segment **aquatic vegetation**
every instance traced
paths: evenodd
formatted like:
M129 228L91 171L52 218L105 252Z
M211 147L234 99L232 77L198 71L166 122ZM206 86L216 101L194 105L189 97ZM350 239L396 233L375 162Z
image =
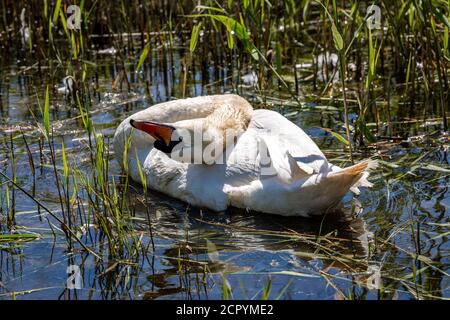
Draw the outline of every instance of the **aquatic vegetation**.
M306 298L337 299L449 299L449 162L448 147L450 2L417 0L377 1L378 8L361 1L310 0L268 1L251 0L233 1L85 1L4 1L0 5L0 288L0 296L3 300L25 296L50 298L147 299L174 297L189 299L225 298L265 299ZM111 142L115 128L126 116L154 103L184 97L233 91L247 98L255 108L274 109L304 128L336 164L343 165L373 155L381 160L374 179L374 192L364 192L356 199L344 201L342 211L311 221L285 219L237 211L215 214L193 208L133 184L129 178L126 163L121 169L115 162ZM76 265L81 269L83 288L70 290L65 284L67 267ZM44 283L32 281L35 270L50 276L55 282ZM139 170L144 185L145 171Z

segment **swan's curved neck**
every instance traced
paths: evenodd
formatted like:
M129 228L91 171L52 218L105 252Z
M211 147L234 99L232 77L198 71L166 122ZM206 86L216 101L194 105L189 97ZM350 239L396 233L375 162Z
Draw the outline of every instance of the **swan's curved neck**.
M174 141L182 141L177 147L180 156L184 149L185 160L177 157L179 161L200 164L223 164L226 157L226 151L232 149L240 136L246 131L252 117L252 107L248 102L235 99L237 101L223 101L205 118L184 120L172 124L175 129ZM179 136L183 131L185 136L180 138Z
M210 128L209 132L213 133L213 148L219 148L218 143L223 147L223 142L218 137L225 138L224 133L227 128L236 129L240 131L245 130L251 117L252 107L246 100L236 95L231 94L227 95L204 96L179 100L175 100L155 105L130 116L120 124L116 131L114 139L114 147L117 157L122 164L125 153L127 157L127 163L130 170L137 171L137 159L142 166L148 154L151 150L155 141L150 135L138 130L133 130L130 124L130 120L152 121L162 123L174 123L186 120L205 118L205 123ZM124 152L127 148L129 146L128 151Z

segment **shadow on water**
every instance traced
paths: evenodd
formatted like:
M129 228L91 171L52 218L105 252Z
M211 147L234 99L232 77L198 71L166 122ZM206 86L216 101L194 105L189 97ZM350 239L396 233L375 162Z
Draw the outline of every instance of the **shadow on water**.
M329 213L325 216L311 219L298 218L294 219L263 214L231 208L226 212L214 213L187 207L163 195L154 193L146 202L136 201L136 217L144 218L147 213L147 208L154 208L151 213L153 218L152 222L156 238L178 240L176 244L164 250L164 255L168 268L146 277L152 284L152 290L144 293L144 298L151 299L174 294L180 298L221 298L211 289L225 286L222 278L226 276L235 298L258 298L261 290L247 285L243 285L241 281L271 281L273 290L282 297L286 294L293 294L292 298L297 297L307 298L302 291L296 293L294 288L299 284L290 284L287 280L292 277L304 281L319 280L325 282L330 273L352 274L357 278L356 282L364 286L372 284L373 271L370 267L371 262L370 245L373 240L373 234L367 230L364 220L353 216L349 210L339 210ZM144 231L147 225L143 223L141 227ZM185 277L180 281L180 273Z
M272 216L231 211L218 214L188 208L183 204L159 194L154 194L149 198L156 254L142 258L143 263L135 272L131 272L128 281L138 283L123 290L133 297L141 297L145 299L168 298L220 298L223 284L223 277L227 277L234 298L245 298L258 297L260 289L256 286L242 285L242 281L261 282L271 278L274 293L280 294L283 290L292 297L305 297L302 292L294 291L299 281L290 284L292 277L308 282L321 279L331 270L369 277L372 273L368 272L369 254L369 245L372 235L368 232L362 219L350 219L343 211L335 212L324 219L316 220L299 220L294 223L288 219ZM120 284L127 281L117 265L98 269L95 291L108 292L118 292L118 296L123 296ZM147 214L146 206L137 204L135 216L140 221L135 227L146 231L149 225L145 222ZM104 275L104 271L111 275L112 279ZM87 264L81 267L88 268Z

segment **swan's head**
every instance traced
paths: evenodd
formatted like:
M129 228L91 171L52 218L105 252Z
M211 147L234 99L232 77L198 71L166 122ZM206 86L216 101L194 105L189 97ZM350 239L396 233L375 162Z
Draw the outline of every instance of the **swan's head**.
M182 142L182 136L177 136L175 127L150 121L141 121L130 119L130 125L135 128L142 131L147 133L155 139L154 146L157 149L165 153L170 154L176 146Z
M154 146L157 149L165 153L171 158L178 161L186 163L205 164L210 164L217 163L218 158L223 152L225 146L223 133L215 127L211 127L202 119L195 119L179 121L173 124L165 124L149 121L141 121L130 119L131 126L148 134L155 139Z

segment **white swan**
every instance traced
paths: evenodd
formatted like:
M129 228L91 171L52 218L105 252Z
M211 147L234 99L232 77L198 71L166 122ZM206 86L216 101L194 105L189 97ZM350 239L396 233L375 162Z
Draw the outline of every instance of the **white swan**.
M369 170L377 164L374 160L367 160L347 168L342 169L329 163L318 147L303 130L276 112L267 110L254 110L246 100L235 94L205 96L160 103L130 116L120 124L114 137L114 146L116 157L121 165L127 166L131 179L141 183L140 167L145 174L147 186L195 206L221 211L230 206L286 216L308 216L321 213L336 206L350 189L357 194L359 186L372 186L367 180Z

